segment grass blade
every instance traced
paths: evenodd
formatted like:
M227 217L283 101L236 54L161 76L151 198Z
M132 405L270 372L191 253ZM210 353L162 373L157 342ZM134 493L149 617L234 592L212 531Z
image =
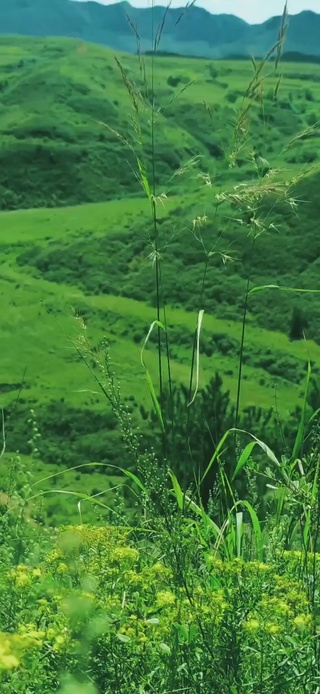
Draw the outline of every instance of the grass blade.
M236 515L236 528L237 550L237 557L241 557L242 540L243 530L243 512L237 512Z
M181 488L176 476L175 475L172 471L169 471L169 475L172 483L173 489L178 506L180 510L183 510L184 504L184 495Z
M155 319L151 325L142 347L140 357L142 366L144 367L145 371L146 378L149 388L155 411L158 417L162 432L165 433L165 428L160 405L159 404L151 377L144 360L144 351L145 349L151 334L155 326L164 330L165 330L163 324L159 321Z
M292 453L292 459L294 460L296 459L304 441L304 438L306 419L307 399L309 390L311 375L311 365L309 360L308 364L306 381L304 398L302 407L300 420L298 430L296 436L294 445Z
M252 452L256 445L256 441L253 441L248 444L242 452L235 469L231 479L232 483L233 482L246 463L250 457Z
M202 323L203 322L204 310L200 310L198 317L197 330L196 353L196 385L194 394L192 400L188 403L188 407L192 405L196 397L199 387L200 364L200 339Z

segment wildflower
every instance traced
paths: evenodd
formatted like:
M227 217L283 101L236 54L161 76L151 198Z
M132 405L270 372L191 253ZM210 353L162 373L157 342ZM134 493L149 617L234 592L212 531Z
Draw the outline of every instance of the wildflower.
M19 634L26 640L24 641L31 643L35 646L38 642L43 640L45 633L43 630L38 630L35 624L30 623L28 624L24 624L19 627Z
M128 561L133 563L137 561L139 554L137 550L133 548L129 547L118 547L113 550L111 554L111 558L113 561L124 562Z
M56 571L57 573L62 575L67 573L68 569L67 565L63 562L60 562L57 567Z
M58 635L55 639L53 646L53 650L58 651L62 649L65 644L66 640L64 636L62 635Z
M256 619L249 619L244 623L244 627L249 631L256 631L260 628L260 624L258 620Z
M31 576L23 572L21 572L17 574L15 582L17 587L25 587L30 585L32 581L31 578Z
M135 631L132 627L128 627L130 628L127 628L126 632L127 636L129 636L131 638L135 636Z
M141 634L138 639L138 642L142 644L148 641L148 639L146 635L142 634Z
M38 567L32 570L32 577L35 578L40 578L42 574L40 567Z
M158 576L156 577L163 578L168 577L168 578L172 576L172 573L170 569L164 566L164 564L157 562L151 567L150 571Z
M159 607L169 607L174 605L176 601L174 594L168 591L161 591L156 595L157 605Z
M62 558L62 554L61 550L55 549L49 553L46 558L46 562L49 564L53 563L58 560Z
M0 648L0 670L10 670L15 668L19 666L19 662L18 658L14 655L7 652L6 651L1 645Z
M279 633L280 630L281 632L281 628L280 625L272 623L267 623L265 626L265 631L268 633L273 635Z
M127 580L130 584L134 585L138 585L144 583L144 579L143 575L136 572L132 570L125 572L126 581Z
M251 561L253 562L248 562L248 567L262 572L273 571L273 567L271 565L264 562L258 561Z
M309 627L312 620L311 615L307 615L302 614L298 615L297 615L293 621L296 627L300 629L305 629Z

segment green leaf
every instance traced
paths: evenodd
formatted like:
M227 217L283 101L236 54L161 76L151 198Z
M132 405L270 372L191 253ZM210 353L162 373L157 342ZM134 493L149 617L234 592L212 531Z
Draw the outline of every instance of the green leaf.
M242 452L240 457L237 463L236 467L232 476L231 481L235 481L234 480L242 469L250 457L253 450L256 445L256 441L253 441L248 444Z
M164 433L165 429L161 410L155 391L151 377L144 360L144 352L149 339L152 332L155 326L164 330L165 331L164 325L159 321L155 320L151 325L142 347L140 355L141 363L145 370L145 374L156 413L158 417L160 424L162 432Z
M147 494L147 489L136 475L128 470L120 468L121 472L129 478L146 494Z
M203 323L204 310L200 310L199 312L197 326L197 333L196 356L196 385L194 394L192 400L188 403L188 407L192 405L196 397L199 388L200 366L200 340L202 321Z
M239 431L240 433L244 433L250 436L254 441L266 454L270 461L271 461L275 464L277 468L281 468L281 467L280 463L273 452L269 447L269 446L249 432L240 429L236 431Z
M242 540L243 530L243 512L237 512L236 515L236 525L237 545L237 557L241 557Z
M257 515L251 504L247 500L243 500L237 504L242 505L248 510L251 520L252 526L254 531L257 547L259 561L263 561L263 537L259 520Z
M311 375L311 365L309 360L308 363L307 374L306 381L304 399L302 407L300 420L298 429L292 453L292 459L296 459L304 441L305 425L306 421L306 417L307 401L310 383Z
M140 175L143 188L149 200L151 200L151 192L145 166L138 156L137 161Z
M130 642L130 637L124 634L118 632L117 635L118 640L122 642L122 643L126 643Z
M218 444L212 457L201 479L200 484L200 486L209 472L213 464L219 455L222 449L224 444L231 432L235 431L235 429L229 429L223 436Z
M288 287L277 285L269 284L271 285L264 285L253 287L248 293L249 295L254 293L268 289L276 289L280 291L288 292L301 293L320 293L320 290L312 289L296 288L292 287Z
M172 471L169 471L169 475L172 483L173 489L179 509L182 510L184 506L184 495L181 488L179 483L175 475Z
M166 643L162 642L159 647L160 647L161 650L167 654L169 654L171 653L171 649L170 648Z

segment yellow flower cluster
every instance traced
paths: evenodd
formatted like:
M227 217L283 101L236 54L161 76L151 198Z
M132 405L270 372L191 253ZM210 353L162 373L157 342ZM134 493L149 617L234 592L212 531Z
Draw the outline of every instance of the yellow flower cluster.
M22 633L14 634L0 633L0 671L8 671L19 667L21 659L25 653L41 645L41 640L42 634L35 629L29 631L27 629Z
M36 582L37 580L41 578L43 573L40 567L33 568L27 565L23 564L19 564L13 569L8 572L7 577L16 587L21 588L25 588Z
M7 634L1 633L0 636L0 670L10 670L18 667L20 663L19 664L19 660L14 652L14 645L12 636Z
M161 608L172 607L176 602L176 598L174 594L172 592L168 591L161 591L157 593L156 597L156 601L157 607Z
M128 528L78 526L65 528L58 534L58 546L47 555L43 567L32 567L21 564L10 572L9 579L21 590L45 579L40 598L35 590L36 622L46 627L39 631L34 624L24 624L19 630L19 638L33 638L54 653L66 653L73 642L71 624L80 626L84 618L89 620L107 613L111 618L103 638L107 640L115 638L141 649L157 648L166 652L177 628L189 630L197 635L199 623L210 630L211 638L219 639L219 633L223 620L236 612L239 626L248 640L259 637L273 640L279 635L293 633L297 639L300 632L302 638L312 627L307 592L291 571L286 571L278 561L278 569L269 563L257 561L246 562L242 558L225 561L213 555L207 559L211 580L207 581L204 576L195 579L191 596L183 587L174 584L172 571L157 559L151 564L148 555L133 546ZM8 649L3 651L2 658L9 657L8 664L19 660L17 653ZM296 553L285 554L280 560L291 562L300 560ZM251 604L255 607L244 617L243 604Z
M133 548L126 546L121 547L117 547L110 552L110 560L117 563L122 564L133 564L138 560L139 554L137 550Z

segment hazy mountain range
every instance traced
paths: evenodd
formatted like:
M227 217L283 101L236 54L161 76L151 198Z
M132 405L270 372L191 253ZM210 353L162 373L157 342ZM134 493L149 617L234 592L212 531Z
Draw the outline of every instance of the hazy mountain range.
M72 37L109 46L120 51L135 52L137 44L128 16L137 28L140 36L142 51L150 50L152 45L152 25L156 29L163 19L165 8L156 6L153 11L149 8L145 9L131 7L126 1L105 6L96 2L67 0L0 0L0 34L5 35L57 36ZM272 46L276 39L280 23L280 17L273 17L262 24L252 25L233 15L222 14L218 15L212 14L201 8L194 6L187 11L171 8L167 13L160 48L164 51L190 55L219 57L254 54L260 57ZM285 48L286 52L297 52L308 55L320 56L320 14L309 11L290 17L289 26Z

